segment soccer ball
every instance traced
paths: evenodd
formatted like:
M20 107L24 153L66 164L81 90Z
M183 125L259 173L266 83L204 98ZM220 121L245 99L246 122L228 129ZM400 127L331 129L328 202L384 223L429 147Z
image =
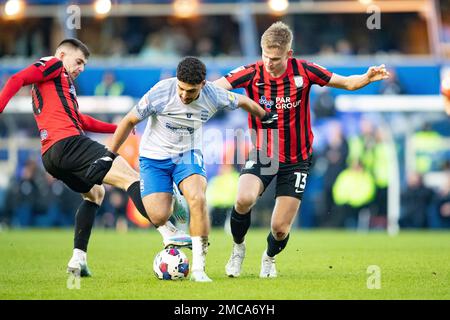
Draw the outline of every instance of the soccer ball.
M166 249L161 251L155 256L153 264L153 269L156 277L161 280L180 280L186 278L189 272L189 261L187 257L181 250L174 248Z

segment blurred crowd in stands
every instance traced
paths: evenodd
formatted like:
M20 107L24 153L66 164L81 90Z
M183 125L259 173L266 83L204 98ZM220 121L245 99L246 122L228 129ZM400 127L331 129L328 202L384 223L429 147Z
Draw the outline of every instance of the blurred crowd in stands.
M138 57L145 62L155 62L190 55L205 57L239 57L243 55L242 41L239 31L239 22L232 14L216 16L203 16L192 19L179 19L167 17L110 17L104 20L91 17L82 18L81 27L77 32L77 37L89 44L94 56L115 59L128 56ZM380 29L369 30L370 37L366 36L368 31L366 25L367 15L351 15L351 20L347 14L325 14L289 15L285 18L292 27L296 40L293 45L295 53L300 55L343 56L379 54L429 54L430 50L427 38L427 26L424 17L415 13L384 13ZM0 28L5 31L0 36L0 57L32 57L49 55L61 36L59 21L55 18L29 18L25 20L4 22L0 21ZM255 39L259 39L263 31L278 18L274 16L255 16L255 22L257 33ZM450 29L450 22L445 19L446 6L443 6L443 38L447 37Z

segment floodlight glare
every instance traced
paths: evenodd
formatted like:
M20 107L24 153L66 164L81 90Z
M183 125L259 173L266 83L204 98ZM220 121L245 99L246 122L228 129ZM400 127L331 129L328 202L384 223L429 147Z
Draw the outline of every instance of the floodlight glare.
M359 2L363 5L368 5L372 3L374 1L370 0L359 0Z
M23 11L24 7L24 4L22 0L8 0L5 4L4 10L6 15L11 17L19 14Z
M281 12L285 11L288 7L289 5L289 1L287 0L269 0L268 3L270 9L276 12Z
M188 18L193 16L197 14L198 12L199 3L198 0L175 0L173 4L173 9L176 16L182 18Z
M111 1L109 0L97 0L94 5L95 10L97 14L101 15L105 15L110 12L111 8Z

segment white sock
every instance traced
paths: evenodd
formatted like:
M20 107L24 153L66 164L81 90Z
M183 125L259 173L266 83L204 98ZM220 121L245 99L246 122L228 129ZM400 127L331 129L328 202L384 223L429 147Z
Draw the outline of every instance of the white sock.
M193 236L195 237L192 237L192 261L191 270L194 271L204 271L205 269L206 260L206 256L208 245L208 237L197 236Z
M178 229L168 220L165 224L157 228L158 232L159 231L163 238L167 238L172 236L175 235Z

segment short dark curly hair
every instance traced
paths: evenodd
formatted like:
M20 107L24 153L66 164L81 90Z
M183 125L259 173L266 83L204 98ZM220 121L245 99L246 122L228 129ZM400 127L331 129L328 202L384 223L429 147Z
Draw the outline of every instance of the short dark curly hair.
M193 57L184 57L179 63L177 67L177 79L183 82L194 85L199 84L205 80L206 74L206 67L204 63L197 58Z

